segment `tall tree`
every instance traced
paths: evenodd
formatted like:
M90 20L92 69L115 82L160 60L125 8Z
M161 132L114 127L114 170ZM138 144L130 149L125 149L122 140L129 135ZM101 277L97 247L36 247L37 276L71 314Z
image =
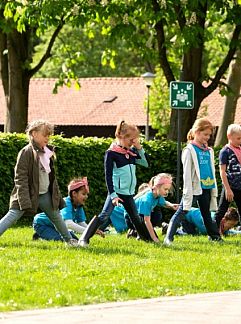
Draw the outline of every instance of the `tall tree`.
M226 97L224 109L221 124L218 130L217 137L216 135L215 145L223 145L227 142L227 138L226 133L228 125L234 123L235 116L237 104L238 99L240 98L241 78L241 51L238 49L234 62L230 66L227 84L228 86L229 92Z
M180 71L182 71L181 77L183 81L194 81L195 93L194 109L190 110L186 110L182 112L181 124L183 129L182 140L185 140L188 131L196 118L202 100L215 90L233 58L237 48L240 44L241 22L240 18L241 14L241 8L235 1L227 0L154 0L150 2L137 0L109 0L107 5L109 30L110 37L124 37L136 47L140 48L140 55L155 59L155 56L158 55L159 64L162 69L168 84L172 81L180 79ZM215 37L224 42L228 42L228 48L227 52L223 53L222 61L215 71L214 75L209 75L208 70L208 54L205 50L206 42ZM173 139L177 139L177 111L173 110L171 114L170 125L169 138ZM223 26L228 26L232 31L230 39L224 34L220 35ZM204 80L209 81L207 86L202 85ZM212 28L215 24L216 29Z
M0 70L3 87L6 100L6 111L5 126L4 130L10 132L23 132L26 127L28 115L28 97L30 80L34 75L44 64L51 55L51 50L58 35L64 25L68 22L75 26L83 26L91 19L96 17L98 9L102 10L101 4L94 6L91 1L55 0L2 0L0 4ZM31 66L34 50L34 46L38 40L39 36L45 33L50 27L53 31L48 40L48 44L45 51L39 61L33 66ZM67 69L63 71L61 83L70 83L70 79L75 77L71 71Z

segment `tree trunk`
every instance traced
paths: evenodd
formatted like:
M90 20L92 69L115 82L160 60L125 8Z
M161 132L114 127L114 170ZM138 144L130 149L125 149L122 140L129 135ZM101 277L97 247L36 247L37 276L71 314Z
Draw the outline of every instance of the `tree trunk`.
M28 59L29 41L29 36L27 32L21 34L16 31L12 31L14 32L7 34L8 65L8 86L9 96L8 96L4 130L6 132L24 132L26 128L28 117L28 101L29 85L30 79L27 73L27 69L23 68L26 64Z
M221 124L218 130L218 131L215 142L215 146L221 145L225 145L227 142L227 136L226 134L228 125L234 123L235 116L237 104L237 101L240 95L241 81L241 52L239 49L236 54L237 54L236 59L233 64L231 64L229 72L228 81L228 85L232 92L232 94L227 96L226 97L223 113Z

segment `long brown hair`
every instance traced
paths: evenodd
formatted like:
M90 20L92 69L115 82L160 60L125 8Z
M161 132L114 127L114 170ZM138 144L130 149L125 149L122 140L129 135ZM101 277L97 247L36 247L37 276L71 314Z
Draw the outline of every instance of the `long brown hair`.
M192 127L189 131L187 135L187 140L190 141L194 139L194 136L197 131L203 131L207 129L211 129L209 130L213 131L213 126L211 122L206 118L198 118L194 123Z

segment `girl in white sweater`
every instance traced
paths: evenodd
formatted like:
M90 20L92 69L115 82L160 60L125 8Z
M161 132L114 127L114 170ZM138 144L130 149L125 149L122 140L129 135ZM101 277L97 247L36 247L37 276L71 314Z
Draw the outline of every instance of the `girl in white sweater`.
M210 121L205 118L201 118L196 120L187 136L188 144L183 150L182 154L183 174L183 196L179 208L170 220L166 236L164 240L164 245L168 246L172 244L177 229L184 216L191 208L193 204L198 203L210 240L215 241L222 241L217 226L212 222L210 210L217 210L217 187L215 175L214 153L212 148L207 146L208 141L212 133L213 127Z

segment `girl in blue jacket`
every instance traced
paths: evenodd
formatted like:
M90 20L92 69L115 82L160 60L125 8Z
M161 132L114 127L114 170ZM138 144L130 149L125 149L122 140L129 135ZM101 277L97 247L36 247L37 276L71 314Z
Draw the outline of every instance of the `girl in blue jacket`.
M148 163L143 149L139 141L139 129L134 125L129 124L122 120L117 126L115 134L116 140L105 153L104 168L105 166L105 176L108 193L102 212L98 216L94 216L86 229L82 235L79 241L80 246L84 247L89 244L89 240L94 234L101 224L108 220L115 206L117 206L121 203L130 217L141 239L148 241L152 240L144 223L139 216L135 204L133 197L135 192L136 182L136 164L148 167Z

